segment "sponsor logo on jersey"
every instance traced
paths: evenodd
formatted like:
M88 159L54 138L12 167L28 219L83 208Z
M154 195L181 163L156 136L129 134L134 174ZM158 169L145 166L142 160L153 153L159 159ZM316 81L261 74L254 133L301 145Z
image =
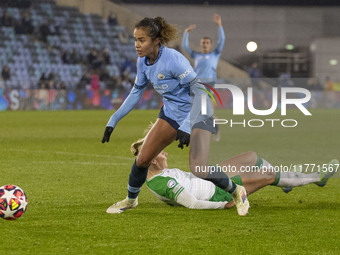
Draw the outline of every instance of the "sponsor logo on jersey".
M157 79L163 80L165 77L165 75L161 73L158 73L157 77L159 78Z
M167 84L164 84L160 85L154 85L154 89L158 91L160 93L164 93L165 91L168 87L168 85Z
M189 70L188 68L185 72L179 75L179 78L182 79L188 76L191 72L190 68Z
M167 184L168 189L169 188L172 188L176 186L176 181L172 179L170 179Z

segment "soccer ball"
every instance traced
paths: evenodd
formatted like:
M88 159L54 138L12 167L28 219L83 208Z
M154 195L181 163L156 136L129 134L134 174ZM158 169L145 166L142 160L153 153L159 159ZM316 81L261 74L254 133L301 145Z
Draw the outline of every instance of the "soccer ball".
M17 186L11 185L8 185L0 187L0 217L7 220L14 220L18 218L23 215L23 214L26 210L27 206L28 203L27 198L23 190Z

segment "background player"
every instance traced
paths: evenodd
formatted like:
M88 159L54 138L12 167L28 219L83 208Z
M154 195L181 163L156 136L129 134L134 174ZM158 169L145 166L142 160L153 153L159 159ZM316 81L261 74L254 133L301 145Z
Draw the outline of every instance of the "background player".
M218 63L225 41L225 34L223 29L222 24L221 16L218 14L214 14L213 19L214 23L216 23L218 27L218 39L216 48L212 51L212 41L210 37L203 37L200 42L201 52L198 52L191 49L189 45L189 32L196 28L195 24L190 25L185 29L182 40L182 48L189 54L191 58L194 58L195 62L194 69L200 79L205 83L207 83L213 86L214 83L217 77L216 72ZM215 136L215 140L220 140L219 131ZM212 103L213 107L215 106L213 100Z
M208 109L208 115L200 115L201 96L203 87L196 78L196 74L185 57L175 50L162 46L177 36L177 29L160 17L155 18L145 18L136 24L134 32L136 50L138 54L137 67L137 76L131 92L122 105L111 117L106 127L102 143L109 142L110 136L119 120L131 111L141 98L146 86L150 82L156 91L163 96L164 106L161 110L157 120L147 135L130 173L128 187L128 194L127 198L111 206L111 212L119 213L127 209L136 207L138 203L137 197L142 186L146 179L149 165L154 158L167 146L175 140L179 140L179 147L188 146L190 141L190 133L193 138L190 149L190 168L196 176L213 182L222 189L232 194L240 215L246 215L249 205L244 188L233 183L226 174L195 173L195 165L208 165L210 137L212 131L212 118L213 110L210 103L207 103ZM190 104L190 96L194 97L192 101L193 108Z

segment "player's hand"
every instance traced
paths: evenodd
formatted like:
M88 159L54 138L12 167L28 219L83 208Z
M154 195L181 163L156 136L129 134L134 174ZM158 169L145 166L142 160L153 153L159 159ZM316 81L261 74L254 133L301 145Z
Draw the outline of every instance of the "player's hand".
M226 203L224 207L224 209L228 209L233 207L234 205L234 201L229 201L231 202Z
M221 17L219 14L215 13L213 17L213 22L217 24L218 26L222 26L222 22Z
M107 126L104 133L103 140L102 138L102 143L109 142L112 131L113 133L114 128L110 126Z
M178 129L177 132L176 141L179 140L179 142L178 147L182 149L183 149L183 148L185 144L187 148L190 142L190 134L187 133L183 131Z
M197 25L193 24L189 26L183 31L186 33L188 33L192 30L196 28L196 26Z

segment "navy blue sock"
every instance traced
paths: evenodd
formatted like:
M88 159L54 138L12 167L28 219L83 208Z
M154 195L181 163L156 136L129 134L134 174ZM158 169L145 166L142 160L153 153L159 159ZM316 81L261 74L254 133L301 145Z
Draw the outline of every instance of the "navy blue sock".
M136 159L133 165L129 176L128 189L128 198L133 199L135 199L138 195L142 186L144 183L147 177L148 169L148 167L145 168L139 167L136 165Z
M208 178L207 176L206 180L210 181L220 188L232 194L235 190L236 189L236 185L224 172L216 171L212 171L214 172L209 171Z

